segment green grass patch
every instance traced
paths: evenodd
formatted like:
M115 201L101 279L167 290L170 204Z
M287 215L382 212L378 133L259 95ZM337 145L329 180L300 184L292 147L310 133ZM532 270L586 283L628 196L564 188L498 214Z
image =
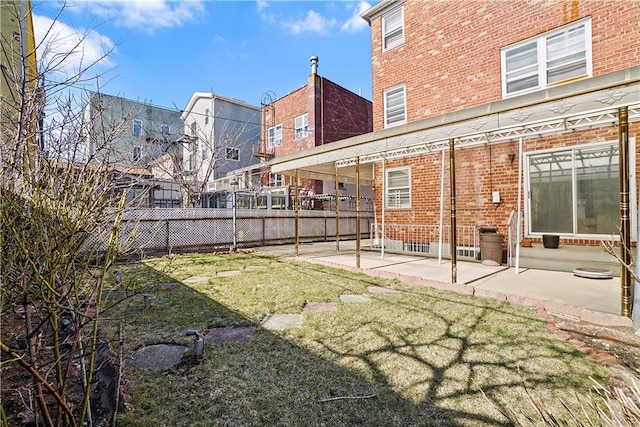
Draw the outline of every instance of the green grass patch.
M587 395L592 384L589 376L602 382L606 371L554 333L549 332L533 310L495 301L351 273L337 269L256 254L183 255L150 260L121 269L132 291L149 293L153 301L151 309L145 310L138 293L110 312L106 330L112 335L117 321L123 325L125 356L144 345L170 342L191 345L192 339L183 335L188 327L204 334L214 327L257 326L250 343L206 344L204 356L197 361L189 351L181 364L159 371L124 369L135 410L120 415L120 425L143 426L286 426L425 425L484 426L509 424L500 409L532 414L531 403L524 386L551 407L560 407L559 398L575 403L580 395ZM306 302L338 302L337 312L304 313L302 328L272 331L257 327L266 315L276 313L300 314ZM340 294L368 294L371 303L340 303ZM367 293L370 285L396 288L397 293ZM235 276L218 276L218 272L241 271ZM175 282L176 286L144 287Z

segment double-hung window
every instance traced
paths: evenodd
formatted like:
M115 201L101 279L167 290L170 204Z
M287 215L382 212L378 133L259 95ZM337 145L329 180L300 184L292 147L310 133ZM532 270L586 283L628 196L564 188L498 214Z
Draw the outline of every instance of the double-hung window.
M295 140L300 139L308 136L308 113L304 114L296 117L294 121L295 133Z
M409 167L402 167L400 168L387 169L385 175L386 175L385 196L385 208L411 208L411 187L410 185L411 175Z
M236 148L228 148L227 146L226 151L226 159L231 160L239 160L239 150Z
M141 135L142 127L142 121L137 119L133 120L132 133L135 136L139 136Z
M168 141L168 140L170 133L170 126L166 124L162 124L161 127L161 137L164 141Z
M505 48L501 51L503 97L543 88L573 79L592 75L591 26L591 19L585 19L531 39Z
M383 52L394 48L404 43L404 23L403 8L400 7L383 16L382 19L382 46Z
M136 162L140 161L141 157L141 146L134 146L133 149L133 161Z
M404 84L387 89L384 92L384 126L389 127L406 123L406 89Z
M270 148L281 145L282 143L282 126L283 125L279 124L277 125L269 128L268 131L268 147Z

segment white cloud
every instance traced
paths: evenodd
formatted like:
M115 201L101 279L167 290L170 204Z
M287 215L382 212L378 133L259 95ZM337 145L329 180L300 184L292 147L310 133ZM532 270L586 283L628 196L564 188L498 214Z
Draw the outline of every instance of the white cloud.
M33 14L33 20L36 43L38 48L37 55L40 66L45 72L71 77L84 70L95 65L100 65L106 67L114 67L113 63L106 54L115 49L115 44L107 37L93 30L89 30L73 28L57 20Z
M334 18L327 18L313 10L309 10L303 20L285 22L282 24L294 34L309 33L325 34L338 24L337 20Z
M258 11L261 11L267 7L268 7L268 5L267 0L256 0L256 4L257 4Z
M341 30L347 32L355 32L359 31L368 27L367 22L359 15L362 13L371 8L371 6L368 2L364 1L360 1L358 5L353 9L353 13L351 17L342 25Z
M90 13L105 19L113 20L115 24L124 27L136 29L144 32L151 33L158 29L176 27L181 26L196 19L206 11L202 0L183 0L179 1L161 0L96 0L94 1L83 1L77 4Z

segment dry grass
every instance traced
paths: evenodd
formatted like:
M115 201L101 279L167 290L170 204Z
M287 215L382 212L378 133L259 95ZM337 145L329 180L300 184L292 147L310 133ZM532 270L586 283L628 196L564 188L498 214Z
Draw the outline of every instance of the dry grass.
M330 268L254 254L182 256L158 259L123 269L133 289L156 283L177 282L177 287L147 291L153 298L153 308L145 311L137 295L125 309L125 353L129 354L142 345L171 342L191 344L192 340L184 336L186 328L195 328L204 334L213 327L256 326L270 313L301 313L304 302L338 302L337 312L305 313L302 328L273 331L258 328L249 344L206 344L205 356L199 360L188 354L181 364L159 372L125 369L135 410L121 415L120 425L143 426L248 426L281 425L292 426L419 425L490 426L542 420L531 404L530 394L545 402L549 411L568 421L571 417L561 410L564 402L572 406L591 391L591 376L602 383L606 371L559 337L551 333L533 311L492 300L450 293L361 275ZM369 304L344 304L338 298L344 294L368 294L371 300ZM367 288L374 285L392 287L399 292L369 294ZM218 271L240 270L238 276L220 277ZM191 277L209 277L185 286Z

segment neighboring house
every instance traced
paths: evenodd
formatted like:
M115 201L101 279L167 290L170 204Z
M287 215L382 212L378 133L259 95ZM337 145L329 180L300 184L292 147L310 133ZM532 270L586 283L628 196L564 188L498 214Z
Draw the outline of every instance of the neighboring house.
M640 130L640 58L638 51L640 9L637 2L594 1L514 2L485 1L463 2L428 2L384 0L361 15L371 25L374 132L285 157L272 163L272 173L306 173L338 167L340 174L355 179L353 166L357 161L360 181L374 186L377 219L387 225L383 238L431 251L439 238L449 242L447 227L455 217L457 229L495 227L507 237L510 217L514 234L541 241L544 234L559 235L563 244L594 245L620 236L621 199L620 182L629 187L631 227L636 224L638 176L636 136ZM621 159L629 159L628 180L619 173L625 164ZM452 180L455 184L455 198L451 195Z
M194 204L199 205L207 198L202 196L216 191L216 181L225 176L231 171L257 163L258 159L253 154L253 149L260 137L260 108L235 99L228 98L209 92L194 92L181 116L184 121L184 136L182 140L185 145L184 160L185 183Z
M178 111L156 106L149 102L140 102L92 91L83 109L83 127L84 139L82 153L82 161L94 164L103 164L120 171L131 171L128 175L133 176L138 171L144 171L140 176L140 183L136 183L136 193L145 193L143 199L149 201L143 205L151 207L175 207L181 204L180 192L164 189L175 187L176 178L181 172L183 146L177 140L182 135L184 124ZM168 163L157 160L170 157L174 160ZM159 171L159 165L167 165L166 169ZM150 175L154 167L154 176Z
M373 128L372 102L317 74L318 58L314 56L311 59L311 72L308 76L306 84L282 97L270 102L263 103L261 114L262 130L260 145L257 154L265 160L277 158L354 136L371 132ZM307 176L300 179L300 194L309 208L330 208L330 204L321 203L329 195L336 195L336 187L334 180L326 181ZM276 174L271 174L267 165L261 181L263 186L293 186L292 176L286 177ZM343 196L356 194L354 187L341 183L339 190ZM371 187L364 197L372 197Z

